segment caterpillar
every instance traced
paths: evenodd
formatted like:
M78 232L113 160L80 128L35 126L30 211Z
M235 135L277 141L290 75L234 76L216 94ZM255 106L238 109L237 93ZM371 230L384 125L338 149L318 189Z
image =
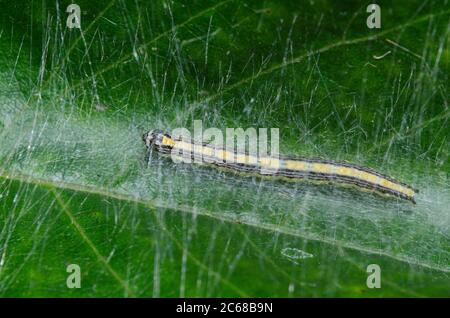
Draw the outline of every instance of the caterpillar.
M148 150L153 150L165 154L175 154L182 151L193 159L198 159L209 164L234 170L241 172L254 173L264 176L272 176L293 179L305 179L313 181L327 181L342 184L354 185L360 188L405 199L415 203L414 196L418 191L407 185L397 181L372 169L345 162L339 162L330 160L288 156L270 157L264 157L238 153L206 144L200 144L172 138L169 134L161 130L151 130L143 135L143 140ZM231 156L235 160L230 162Z

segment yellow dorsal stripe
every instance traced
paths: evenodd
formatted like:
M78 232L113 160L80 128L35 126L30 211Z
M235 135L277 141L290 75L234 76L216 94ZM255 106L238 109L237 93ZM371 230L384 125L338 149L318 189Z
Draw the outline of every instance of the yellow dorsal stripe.
M243 154L238 154L222 149L217 150L212 147L200 145L196 145L183 141L176 141L168 137L164 136L161 144L189 152L194 151L203 157L214 158L221 161L233 162L251 165L253 166L257 165L266 169L278 169L282 168L302 172L311 172L326 175L335 175L354 178L394 191L401 193L409 197L413 197L415 193L413 190L405 186L401 185L369 172L363 171L356 168L342 166L330 163L317 163L298 160L283 160L267 157L259 158L254 156Z

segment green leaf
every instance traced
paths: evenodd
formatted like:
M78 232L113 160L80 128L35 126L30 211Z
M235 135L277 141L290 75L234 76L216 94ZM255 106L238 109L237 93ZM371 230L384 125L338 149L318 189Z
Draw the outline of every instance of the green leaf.
M382 11L382 29L368 29L366 4L325 1L117 1L81 1L81 29L67 29L65 4L58 2L2 2L0 29L0 296L138 297L195 297L238 296L279 297L318 296L383 297L396 296L448 296L450 264L450 141L448 96L450 8L441 1L378 2ZM195 165L173 163L170 159L154 156L148 163L141 135L150 128L192 127L194 120L202 120L204 127L279 127L282 153L345 160L374 168L418 188L417 205L350 188L262 179ZM381 289L371 289L366 285L370 263L381 267ZM66 287L69 264L81 266L81 289Z

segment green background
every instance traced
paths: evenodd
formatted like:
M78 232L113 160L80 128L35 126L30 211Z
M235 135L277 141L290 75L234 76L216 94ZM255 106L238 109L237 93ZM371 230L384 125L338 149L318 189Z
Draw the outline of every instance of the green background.
M220 296L289 297L336 297L450 296L450 246L449 111L448 98L450 7L449 1L377 1L381 8L381 30L366 27L368 1L128 1L124 0L76 1L81 8L81 29L66 28L68 1L0 1L0 295L6 297L216 297ZM417 205L349 188L265 180L191 165L176 164L157 156L147 163L141 133L154 128L192 127L194 120L202 120L205 127L279 127L281 153L349 161L374 168L419 189ZM81 269L81 289L68 289L66 284L68 264L78 264ZM381 289L369 289L366 284L368 264L381 265Z

